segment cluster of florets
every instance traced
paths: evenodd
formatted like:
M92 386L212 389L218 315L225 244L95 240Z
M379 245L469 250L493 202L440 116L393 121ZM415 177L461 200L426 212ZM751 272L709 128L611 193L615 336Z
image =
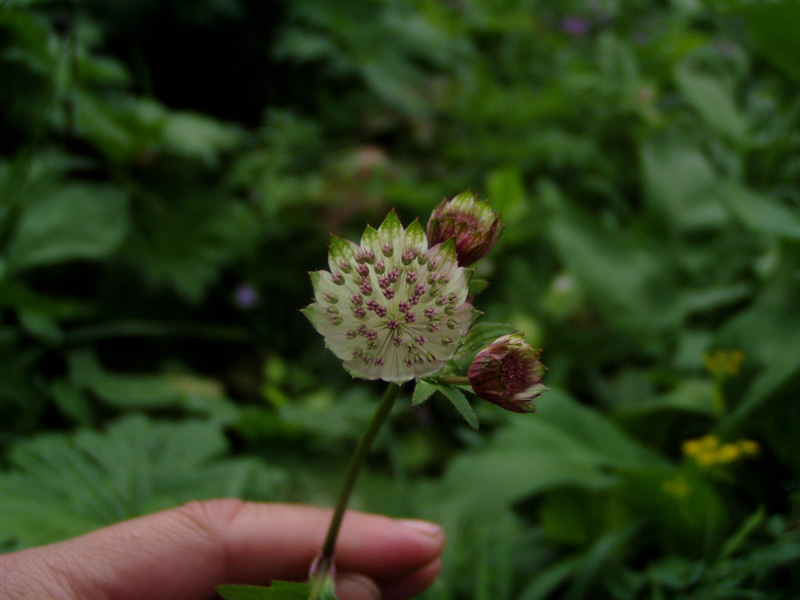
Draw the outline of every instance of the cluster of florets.
M454 240L428 248L426 235L417 220L405 230L393 210L377 230L368 227L358 244L333 236L329 256L330 270L311 273L316 302L303 311L324 337L327 345L344 363L345 368L355 376L397 382L428 376L441 370L447 360L451 359L470 327L476 314L472 306L466 301L469 273L458 265Z
M325 340L327 347L344 362L345 367L353 376L397 382L426 377L439 373L455 355L478 313L467 300L471 272L464 268L482 258L495 244L502 230L502 223L486 202L477 202L470 192L466 192L441 204L432 214L426 233L416 220L405 230L395 212L391 211L378 229L367 227L359 245L333 235L328 260L330 270L311 273L315 301L303 311ZM532 400L546 389L540 383L545 367L538 362L539 351L524 343L522 334L501 338L478 354L469 370L469 379L478 395L511 411L524 412L532 410Z

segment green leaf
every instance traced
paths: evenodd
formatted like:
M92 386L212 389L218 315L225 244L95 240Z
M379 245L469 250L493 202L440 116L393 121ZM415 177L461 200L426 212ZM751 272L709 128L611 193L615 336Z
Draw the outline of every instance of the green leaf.
M636 523L617 530L612 530L605 533L591 545L585 553L581 566L577 569L575 577L563 596L564 600L579 600L586 597L591 584L602 572L604 566L613 562L615 549L632 537L639 527Z
M40 294L30 288L19 283L6 280L0 282L0 306L7 307L23 312L30 312L45 315L57 320L78 316L87 310L82 305L71 300L64 300Z
M106 97L88 92L79 88L72 96L74 108L75 126L82 138L94 145L109 161L119 164L133 161L158 142L163 121L164 108L155 102L118 94Z
M685 63L677 69L675 75L678 86L688 101L707 123L712 128L726 136L730 140L740 144L744 142L747 132L748 125L744 116L738 109L734 103L731 91L724 88L720 82L712 77L695 71Z
M641 416L655 413L672 411L698 414L711 417L714 413L712 403L714 383L710 378L684 378L675 388L666 393L646 398L641 398L618 406L619 413L631 416Z
M589 490L607 489L619 480L616 473L622 470L668 469L670 464L657 454L628 437L599 412L578 403L562 392L552 390L538 404L539 414L515 417L487 443L478 450L463 453L452 462L445 477L444 490L452 490L452 495L447 497L448 510L462 510L468 513L480 512L483 519L502 512L516 502L557 487L574 486Z
M43 434L13 446L7 456L12 470L0 474L0 533L13 538L19 547L29 547L68 538L128 518L172 507L190 500L220 497L252 497L257 492L260 499L277 499L283 484L283 474L252 459L221 458L228 450L227 441L219 425L197 420L185 420L179 423L150 420L138 414L112 422L104 432L81 430L73 434Z
M490 282L488 280L472 278L469 282L469 295L474 297L482 292L488 288Z
M648 468L620 471L621 481L614 491L621 501L635 507L640 514L657 515L655 531L659 544L663 547L680 548L679 554L698 557L704 552L713 553L723 540L727 528L728 508L717 492L692 465L674 468L665 468L654 465Z
M59 344L63 338L63 333L52 317L41 312L21 310L19 314L20 323L26 331L43 342L49 344Z
M19 271L33 267L58 263L78 259L101 259L114 252L122 241L128 229L127 195L119 189L106 185L81 184L76 183L62 185L30 199L26 204L8 249L7 265L10 271Z
M793 210L776 200L752 191L733 181L729 181L721 185L719 191L719 198L732 215L746 227L760 233L782 237L794 240L800 240L800 211Z
M718 434L723 435L733 435L755 411L762 410L764 406L781 398L780 391L783 387L788 387L794 377L800 375L800 338L797 334L800 329L800 315L797 309L797 299L800 295L800 280L797 276L797 266L800 259L800 249L788 247L781 257L772 275L752 304L727 321L714 342L720 348L742 349L747 365L761 367L742 394L738 403L720 424Z
M552 242L569 272L575 276L586 295L611 323L650 350L660 348L664 342L662 332L677 327L682 316L676 293L675 275L666 263L664 256L637 242L630 232L600 222L584 211L576 208L565 200L554 186L547 185L543 191L553 213L549 231Z
M754 533L762 524L766 517L766 509L762 504L758 509L747 518L740 526L726 541L722 547L719 558L723 560L732 556Z
M502 213L503 221L507 224L515 222L518 218L525 201L524 183L518 165L508 165L491 171L487 177L487 186L490 204L494 210Z
M93 408L91 403L82 392L63 380L56 380L49 387L51 396L59 410L65 415L77 423L84 425L90 425L93 415Z
M761 54L784 72L788 76L796 81L800 81L800 64L797 59L800 54L800 39L797 34L800 29L800 4L794 0L774 0L770 2L740 2L739 6L747 25L748 32L756 48Z
M473 360L475 355L481 350L501 336L515 332L516 328L512 325L505 323L482 322L475 324L465 338L456 355L456 360L460 365L465 367Z
M643 176L647 202L659 219L664 219L674 230L685 231L701 229L717 228L729 222L729 217L712 192L717 184L717 177L710 162L700 150L685 142L657 137L645 142L640 150Z
M541 600L551 597L555 590L561 586L579 570L583 564L585 558L581 555L574 555L563 559L549 566L537 574L528 585L524 588L519 597L520 600Z
M225 124L201 114L186 112L174 112L168 114L165 120L163 132L164 140L167 150L200 162L210 167L216 166L221 152L232 150L238 145L242 138L242 133L238 128Z
M127 258L132 260L148 282L155 287L170 286L191 302L199 302L208 286L219 276L222 266L251 250L260 233L261 224L252 207L215 189L202 189L198 186L176 191L167 198L151 198L151 202L139 206L139 228L133 232L126 247Z
M704 567L703 563L696 561L692 561L680 556L670 554L665 556L661 559L648 565L647 572L652 581L674 589L678 589L695 585L703 575Z
M437 391L437 385L421 379L416 380L414 391L412 397L412 406L416 406L426 401L431 395Z
M105 403L116 408L132 409L163 408L179 405L182 398L180 390L171 384L167 378L161 375L149 375L119 374L106 371L99 362L92 352L78 351L70 354L68 358L71 382L77 387L90 391Z
M466 421L473 429L479 430L479 422L477 416L465 396L458 388L449 385L437 384L436 387L438 391L445 395Z
M217 587L217 593L225 600L307 600L313 586L309 583L304 583L280 581L273 581L269 587L249 585L222 585ZM319 600L337 600L334 594L328 585L324 587Z

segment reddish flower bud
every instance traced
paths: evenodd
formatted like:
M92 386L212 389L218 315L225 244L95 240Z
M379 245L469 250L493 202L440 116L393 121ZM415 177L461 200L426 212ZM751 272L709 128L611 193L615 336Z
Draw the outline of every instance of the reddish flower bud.
M508 410L520 413L537 411L532 401L542 393L549 390L542 382L542 378L547 368L538 360L542 350L533 347L525 342L523 334L518 332L500 337L477 354L468 370L468 377L475 393L480 397Z
M449 200L443 201L433 212L427 226L427 235L430 246L434 246L451 238L455 238L458 263L461 267L469 266L481 259L492 249L499 238L504 226L500 220L500 215L494 212L486 201L478 202L471 192L466 191Z

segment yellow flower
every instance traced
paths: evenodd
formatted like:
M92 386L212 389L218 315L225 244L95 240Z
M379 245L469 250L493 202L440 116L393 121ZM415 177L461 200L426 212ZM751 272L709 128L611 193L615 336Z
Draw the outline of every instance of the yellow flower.
M701 452L703 448L703 445L700 439L691 439L685 440L682 444L682 450L685 456L695 456Z
M709 434L699 438L685 440L682 445L682 449L685 455L694 457L712 452L718 448L720 444L720 439L715 435Z
M757 455L759 451L759 446L757 442L747 439L743 439L730 443L722 443L718 437L712 434L708 434L703 437L685 440L682 444L682 450L685 456L691 457L698 464L705 467L732 463L742 458Z
M742 453L738 446L735 444L724 444L716 451L714 459L718 463L729 463L734 462L740 458Z
M736 442L739 449L743 455L756 456L760 451L760 446L756 441L747 439L741 439Z
M703 354L703 360L706 367L711 374L717 377L723 377L736 375L739 373L744 356L741 350L723 350L719 349L712 352Z

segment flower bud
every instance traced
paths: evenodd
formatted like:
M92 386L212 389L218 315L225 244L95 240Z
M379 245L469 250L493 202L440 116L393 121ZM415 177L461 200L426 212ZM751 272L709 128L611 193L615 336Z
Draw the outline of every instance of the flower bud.
M478 202L471 192L466 191L449 200L443 201L433 212L427 226L427 234L430 246L434 246L451 238L455 239L459 267L470 266L481 259L492 249L499 238L504 226L500 220L499 214L494 212L486 201Z
M535 398L549 389L542 384L542 378L547 368L538 360L542 350L533 347L525 342L523 333L517 332L499 338L478 353L468 370L468 377L475 393L480 397L510 411L521 413L528 412L537 412L533 402Z

